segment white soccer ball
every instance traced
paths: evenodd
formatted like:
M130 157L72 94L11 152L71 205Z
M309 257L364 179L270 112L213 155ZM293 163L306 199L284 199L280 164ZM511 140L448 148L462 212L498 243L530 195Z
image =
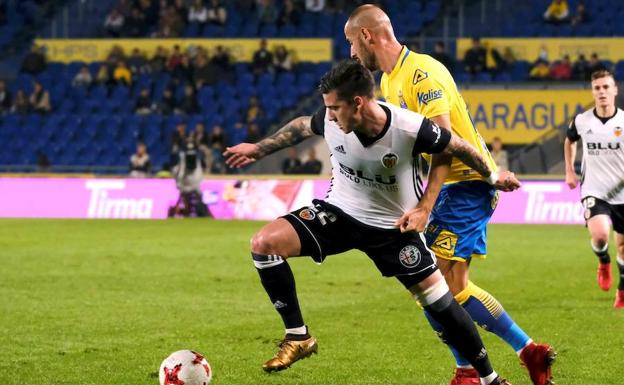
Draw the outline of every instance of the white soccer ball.
M212 369L204 356L199 353L189 350L181 350L173 353L166 358L161 364L159 372L159 377L160 385L208 385L212 379Z

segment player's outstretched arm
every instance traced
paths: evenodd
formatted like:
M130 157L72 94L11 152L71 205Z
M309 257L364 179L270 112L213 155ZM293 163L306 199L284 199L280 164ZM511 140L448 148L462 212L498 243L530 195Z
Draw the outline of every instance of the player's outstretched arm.
M287 147L297 144L310 137L315 135L311 128L311 116L302 116L294 119L269 136L256 143L243 143L230 147L226 147L224 154L226 163L229 167L238 168L248 165L270 154Z
M485 178L498 189L504 191L513 191L520 187L520 183L513 172L508 171L494 172L490 169L484 157L468 142L453 134L449 143L443 152L458 158L465 164L476 171Z
M566 137L564 144L565 173L565 181L569 188L573 190L577 186L579 179L574 168L574 161L576 157L576 142L571 141L570 139Z

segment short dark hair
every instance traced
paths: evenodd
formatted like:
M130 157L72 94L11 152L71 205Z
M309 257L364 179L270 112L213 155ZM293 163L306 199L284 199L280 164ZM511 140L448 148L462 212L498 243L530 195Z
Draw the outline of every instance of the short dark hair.
M608 70L604 69L599 69L601 70L594 71L591 75L591 81L605 77L612 77L614 80L614 77L612 73Z
M371 72L365 67L357 61L353 59L346 59L335 64L321 79L318 89L322 94L326 94L336 89L338 99L343 100L348 102L352 102L355 96L364 96L374 98L375 81Z

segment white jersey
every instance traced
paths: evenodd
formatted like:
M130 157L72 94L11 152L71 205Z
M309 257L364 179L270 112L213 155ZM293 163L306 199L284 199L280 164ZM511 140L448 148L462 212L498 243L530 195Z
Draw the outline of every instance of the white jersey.
M325 201L337 207L358 221L371 226L388 229L396 227L395 222L407 211L416 207L423 193L422 181L419 173L420 169L419 153L436 153L442 151L449 142L451 135L448 130L442 129L420 114L378 101L388 116L384 130L375 138L369 138L354 132L345 134L336 123L328 119L325 108L318 111L312 118L312 128L315 133L323 135L329 147L332 166L332 178L327 196Z
M624 111L618 108L614 116L607 118L601 118L596 115L594 108L577 115L571 123L566 136L574 143L582 138L582 166L581 189L582 198L590 196L603 200L611 204L624 204Z

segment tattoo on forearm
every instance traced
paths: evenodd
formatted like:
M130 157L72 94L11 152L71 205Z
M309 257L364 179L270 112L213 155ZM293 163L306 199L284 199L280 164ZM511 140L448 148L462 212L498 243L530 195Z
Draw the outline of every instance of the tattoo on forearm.
M462 162L476 171L481 175L485 177L489 176L492 171L486 162L485 158L470 144L466 141L458 137L453 136L447 148L451 154L461 160Z
M268 155L282 149L301 142L314 134L311 128L311 116L302 116L291 121L271 135L257 143L263 156Z

